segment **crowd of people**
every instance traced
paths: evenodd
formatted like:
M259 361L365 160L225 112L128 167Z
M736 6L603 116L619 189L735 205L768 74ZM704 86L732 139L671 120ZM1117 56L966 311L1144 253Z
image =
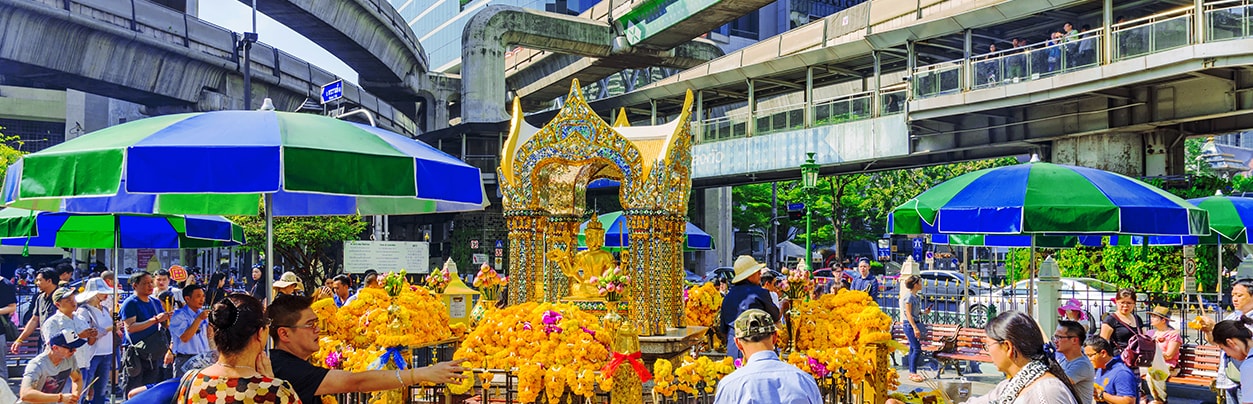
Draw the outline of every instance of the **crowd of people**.
M17 403L105 403L116 366L120 395L140 403L167 403L176 398L181 403L279 403L320 402L317 396L348 392L368 392L426 383L458 382L463 368L456 362L443 362L427 368L394 371L348 372L316 368L306 360L318 347L319 327L310 306L315 299L332 298L338 307L355 299L353 277L338 275L306 294L303 281L294 272L284 272L267 292L262 267L253 268L250 281L233 290L228 284L229 274L219 272L198 278L174 279L168 270L129 273L130 294L117 305L113 300L119 291L116 274L103 268L92 277L73 283L75 271L68 265L16 274L21 284L27 278L34 291L19 337L9 342L0 331L0 344L8 343L0 353L0 363L5 363L5 354L22 353L23 341L37 334L40 350L26 365L16 397ZM0 313L6 322L18 309L18 285L0 279ZM382 288L377 273L366 273L360 287ZM0 376L7 377L7 366L0 366ZM220 394L228 389L242 394ZM272 339L274 349L265 349Z

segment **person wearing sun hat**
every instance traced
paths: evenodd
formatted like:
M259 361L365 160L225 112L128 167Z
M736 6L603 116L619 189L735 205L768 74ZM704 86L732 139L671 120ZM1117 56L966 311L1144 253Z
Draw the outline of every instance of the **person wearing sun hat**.
M84 387L78 365L74 357L75 351L87 343L86 339L80 337L71 330L63 330L48 339L48 348L33 358L27 364L21 380L18 404L35 403L74 403L78 401ZM68 391L64 393L67 382L73 385Z
M760 285L761 271L766 265L756 261L753 257L746 255L738 256L733 265L734 275L731 281L732 285L724 297L720 313L719 330L726 335L728 357L740 358L740 353L734 342L735 334L733 323L740 314L749 309L758 309L767 312L777 322L780 318L780 311L773 301L769 292Z
M279 280L273 282L272 287L275 292L275 296L278 296L279 294L294 295L296 290L303 290L303 285L301 279L294 272L288 271L283 273Z
M1151 397L1158 403L1166 403L1166 380L1171 376L1177 375L1179 371L1178 362L1180 358L1180 348L1183 344L1183 340L1178 330L1170 326L1170 308L1158 305L1147 313L1150 319L1151 329L1146 334L1154 340L1157 350L1146 377L1150 389Z
M1083 308L1081 302L1075 298L1071 298L1057 309L1059 315L1061 319L1079 322L1086 321L1087 317L1086 313Z

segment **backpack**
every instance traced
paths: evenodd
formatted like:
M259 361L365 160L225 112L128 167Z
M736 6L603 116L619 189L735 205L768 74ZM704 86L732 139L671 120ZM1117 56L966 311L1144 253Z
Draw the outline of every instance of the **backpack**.
M1131 368L1144 367L1150 367L1154 359L1156 352L1156 345L1152 338L1118 318L1117 315L1110 314L1125 327L1133 332L1133 334L1121 354L1121 358L1126 365Z

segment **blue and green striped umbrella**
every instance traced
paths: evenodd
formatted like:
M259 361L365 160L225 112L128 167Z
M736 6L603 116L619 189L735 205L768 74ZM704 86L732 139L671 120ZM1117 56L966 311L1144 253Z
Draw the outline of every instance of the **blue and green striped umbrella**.
M623 249L630 246L630 230L627 225L626 217L623 211L617 211L596 216L605 231L604 247L611 250ZM714 246L712 237L694 224L687 221L684 234L685 241L684 248L689 251L698 250L712 250ZM585 230L591 220L581 223L577 238L578 245L581 249L586 248L586 239Z
M87 213L160 213L165 214L258 215L262 195L273 195L275 216L415 214L480 210L486 205L480 170L426 144L389 131L319 115L270 111L216 111L153 117L105 128L24 157L9 168L2 193L6 206L39 210Z
M239 245L244 242L244 232L240 226L220 216L209 216L80 214L31 211L17 208L0 209L0 244L14 246L53 247L102 249L123 248L206 248Z
M889 232L896 234L942 233L946 234L1065 235L1099 234L1106 235L1203 236L1209 234L1208 212L1174 195L1145 183L1125 176L1096 169L1039 162L980 170L960 176L935 186L894 209L889 218Z

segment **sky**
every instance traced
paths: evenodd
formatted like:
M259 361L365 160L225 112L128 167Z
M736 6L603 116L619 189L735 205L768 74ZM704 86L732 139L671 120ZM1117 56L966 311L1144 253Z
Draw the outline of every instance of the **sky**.
M337 58L319 46L290 29L258 12L257 17L257 30L259 41L295 56L355 84L358 77L357 73ZM239 33L252 31L251 6L235 0L203 0L199 2L198 17L203 20Z

